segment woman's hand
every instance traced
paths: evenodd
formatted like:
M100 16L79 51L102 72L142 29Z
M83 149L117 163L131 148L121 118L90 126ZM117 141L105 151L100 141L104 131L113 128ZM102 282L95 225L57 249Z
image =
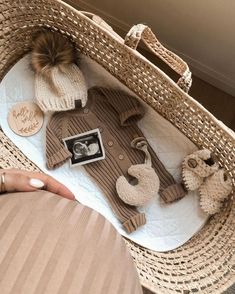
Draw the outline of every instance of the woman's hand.
M69 189L59 182L50 176L46 174L37 172L32 172L16 169L0 169L0 193L7 192L26 192L35 191L39 189L45 190L66 198L73 200L75 200L75 196L73 194Z

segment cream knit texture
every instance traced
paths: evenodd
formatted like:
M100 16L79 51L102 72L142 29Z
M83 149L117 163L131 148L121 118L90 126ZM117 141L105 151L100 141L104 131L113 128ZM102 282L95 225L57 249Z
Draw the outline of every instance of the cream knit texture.
M152 167L152 162L150 153L148 151L147 141L141 137L135 139L131 142L131 146L136 149L141 150L145 153L145 163L143 164L132 165L128 170L128 174L132 176L133 178L137 179L137 183L134 185L128 182L128 181L124 176L120 176L117 180L116 185L117 192L119 197L126 203L130 205L138 206L142 206L146 204L151 198L156 197L159 189L160 183L159 178L155 171Z
M204 178L209 176L218 170L219 166L217 162L214 162L214 164L210 165L205 162L205 160L208 160L211 156L211 152L207 149L202 149L204 150L200 150L196 151L189 155L184 158L182 165L182 176L184 184L187 190L195 190L199 188L203 182Z
M70 110L75 108L75 101L80 99L82 107L86 106L87 98L87 88L84 76L78 66L74 64L70 64L62 67L56 67L52 68L51 73L51 79L47 79L41 74L35 74L35 95L39 106L44 112L51 111L63 111ZM54 87L58 91L54 92Z
M204 212L210 215L212 215L219 212L222 206L222 202L213 200L212 201L211 197L206 197L206 193L204 194L203 195L204 191L203 186L201 190L202 195L200 197L200 205L201 207Z
M201 206L204 211L209 214L213 214L219 211L220 207L222 206L222 202L232 191L232 182L231 178L227 175L225 175L224 169L220 169L212 175L207 178L203 184L199 187L200 201Z
M182 176L184 183L185 187L189 190L194 190L198 189L200 197L200 205L203 211L211 215L216 213L220 210L222 206L222 202L232 191L232 181L228 174L227 176L224 170L219 168L219 164L213 160L209 164L208 160L212 157L211 151L207 149L199 150L185 157L185 158L182 164Z
M151 198L156 197L158 192L160 183L159 184L159 179L153 168L148 166L145 164L140 164L138 165L132 165L128 170L128 174L132 176L138 180L138 183L135 185L131 185L124 176L119 177L117 181L116 186L117 192L120 198L126 203L130 205L138 206L142 206L146 204Z

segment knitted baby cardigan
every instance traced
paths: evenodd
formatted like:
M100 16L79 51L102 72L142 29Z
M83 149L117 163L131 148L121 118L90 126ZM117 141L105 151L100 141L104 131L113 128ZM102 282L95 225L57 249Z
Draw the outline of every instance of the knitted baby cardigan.
M98 128L100 130L105 150L106 158L103 160L93 162L84 166L86 170L96 181L106 196L114 212L128 233L130 233L146 223L145 216L143 213L139 213L135 207L124 203L118 196L115 187L117 179L122 175L127 176L127 171L130 166L134 164L139 164L144 162L144 154L139 150L131 148L131 141L137 137L145 137L135 123L139 119L143 116L144 112L142 107L138 100L130 96L122 91L97 87L93 87L88 92L88 102L85 109L80 108L66 112L60 112L53 115L47 126L46 137L46 155L48 168L51 169L60 166L72 156L70 152L65 148L61 139ZM173 177L167 171L151 147L149 145L149 150L152 160L152 165L159 177L160 181L160 188L159 193L166 197L181 198L185 193L181 185L176 183Z

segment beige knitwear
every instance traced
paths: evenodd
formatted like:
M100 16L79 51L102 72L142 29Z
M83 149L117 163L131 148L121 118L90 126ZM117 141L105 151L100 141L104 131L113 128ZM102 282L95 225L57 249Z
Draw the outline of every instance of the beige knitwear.
M210 150L206 149L202 149L194 152L184 158L182 165L182 176L184 183L185 187L189 190L196 190L198 189L200 197L200 205L203 211L209 214L213 214L218 213L222 206L222 202L232 191L232 181L229 175L225 173L224 169L219 169L219 165L216 158L212 154Z
M222 206L222 202L213 200L209 197L200 196L200 201L199 199L201 209L206 213L209 215L212 215L219 212L221 210Z
M142 164L132 165L128 170L128 174L132 176L138 182L134 184L128 182L128 181L124 176L120 176L117 180L116 185L116 189L119 197L126 203L130 205L138 206L142 206L146 204L151 198L155 197L159 190L160 183L159 178L155 171L152 167L151 157L148 151L148 143L144 138L140 137L133 140L131 143L132 148L137 148L135 149L142 150L145 154L145 162Z
M51 69L50 79L45 77L41 74L35 74L35 96L37 100L38 105L44 112L51 111L63 111L70 110L75 108L75 101L79 100L83 108L86 104L87 100L87 88L85 80L83 75L81 71L76 64L70 64L68 65L63 65L63 67L56 67L56 66Z
M182 165L182 176L184 184L188 191L189 190L195 190L199 188L203 182L205 178L211 175L219 169L219 165L216 161L214 157L214 160L211 153L209 149L201 149L203 150L198 150L189 155L184 158Z
M132 258L122 238L110 223L101 215L95 211L74 201L66 199L45 191L29 192L5 194L0 197L0 294L7 294L101 294L141 294L142 292L136 269L135 269Z
M85 109L77 109L63 113L61 112L53 115L47 127L46 140L46 151L47 165L49 169L56 168L73 156L64 146L61 139L98 128L100 131L106 154L106 158L103 160L84 165L86 170L96 181L99 186L103 191L117 217L123 225L127 232L131 233L146 222L144 213L139 213L135 207L125 204L118 196L116 190L116 181L121 175L128 176L128 168L132 165L144 163L145 155L141 150L131 148L131 141L135 138L140 137L144 137L143 134L137 126L135 122L142 117L144 113L140 103L134 98L121 91L95 87L88 91L88 102ZM151 147L148 147L152 160L152 165L159 177L160 181L160 194L173 194L174 198L185 194L185 192L180 184L177 184L172 176L167 171Z
M232 189L232 181L229 175L225 173L224 169L220 169L212 175L205 179L204 183L199 187L200 201L201 208L207 213L210 214L218 213L222 205L222 201L226 198L227 198L230 193L231 195Z

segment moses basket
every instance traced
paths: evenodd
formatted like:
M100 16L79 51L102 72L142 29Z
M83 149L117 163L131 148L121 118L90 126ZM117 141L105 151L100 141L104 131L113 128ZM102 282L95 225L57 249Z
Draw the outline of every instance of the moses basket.
M13 65L29 51L33 34L41 27L59 31L73 41L78 51L91 58L101 65L109 72L137 94L141 99L170 122L200 148L208 148L218 156L220 165L229 172L235 185L235 134L225 126L191 97L187 93L191 83L191 75L187 65L178 57L161 45L147 26L138 25L131 29L124 40L114 33L111 28L99 19L78 11L61 1L51 0L0 0L0 55L0 78L2 79ZM235 230L235 220L234 216L235 206L234 196L231 196L224 205L221 212L211 217L203 229L180 248L164 253L155 252L142 247L128 240L125 240L137 267L142 285L156 293L168 294L175 293L222 293L235 282L234 270ZM7 168L15 167L30 170L39 170L37 166L30 162L12 142L0 130L0 168ZM177 84L139 53L135 49L141 38L152 52L162 59L181 76Z

